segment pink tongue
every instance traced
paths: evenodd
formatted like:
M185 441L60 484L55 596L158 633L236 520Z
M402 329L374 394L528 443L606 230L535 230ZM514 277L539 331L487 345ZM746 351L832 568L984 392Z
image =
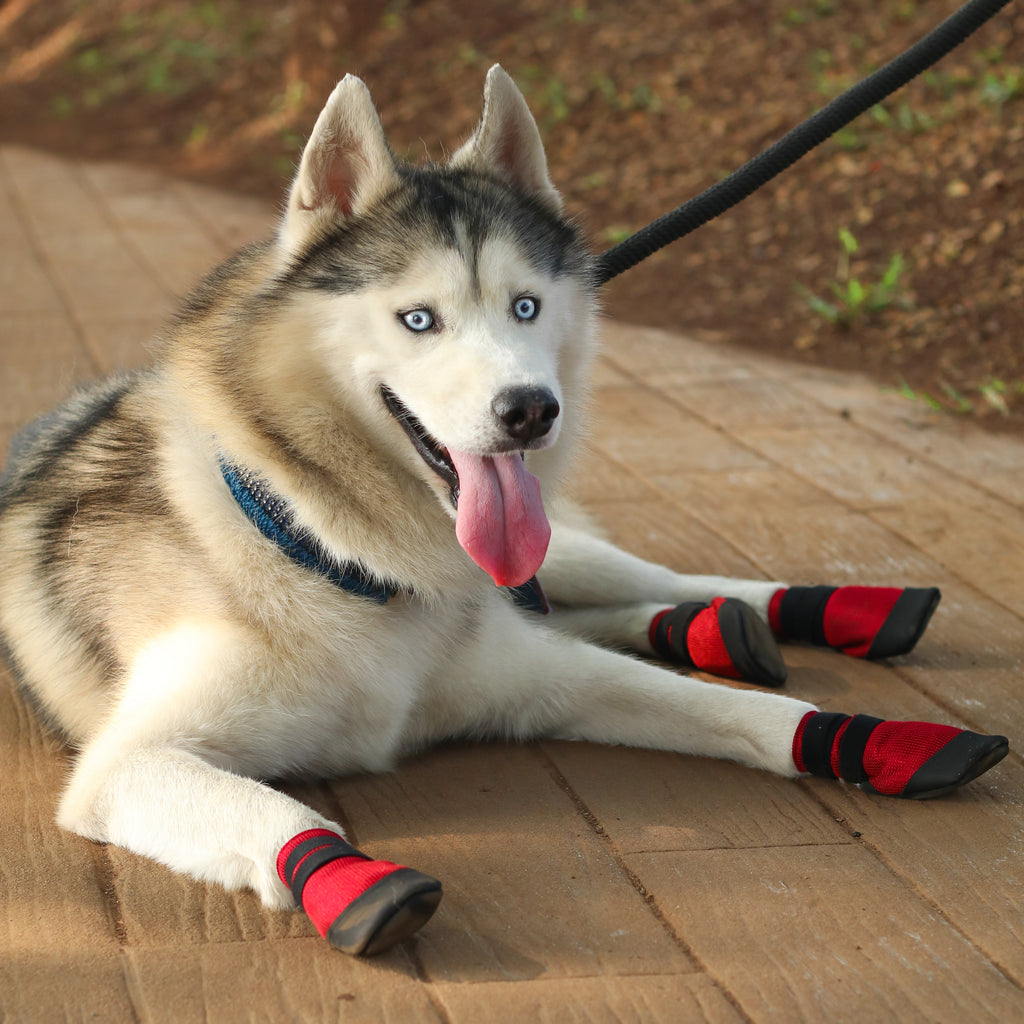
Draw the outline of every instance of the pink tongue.
M528 581L536 574L545 556L550 536L550 527L542 504L539 481L526 470L522 457L518 454L483 457L448 448L448 452L459 476L459 495L456 520L456 535L461 545L477 565L484 569L499 586L517 586Z

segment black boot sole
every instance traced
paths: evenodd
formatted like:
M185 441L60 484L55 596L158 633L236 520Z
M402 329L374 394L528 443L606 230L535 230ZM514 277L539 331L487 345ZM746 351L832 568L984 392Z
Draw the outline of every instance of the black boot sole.
M326 938L333 946L351 955L368 956L379 954L412 935L430 919L442 899L441 882L410 868L400 868L376 883L350 903L329 928Z
M917 769L908 781L902 792L895 794L878 794L908 799L930 799L950 793L982 775L1002 760L1009 751L1009 742L1006 737L981 735L965 730L956 736ZM879 793L867 782L860 785L867 792Z

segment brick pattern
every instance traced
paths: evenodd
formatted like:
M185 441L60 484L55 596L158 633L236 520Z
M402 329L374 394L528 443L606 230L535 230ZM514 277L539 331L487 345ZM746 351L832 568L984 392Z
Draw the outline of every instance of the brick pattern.
M798 1021L1007 1021L1024 1017L1024 773L1018 752L954 798L922 804L882 800L822 779L793 783L731 765L669 754L564 743L453 745L410 760L394 774L291 787L290 791L349 824L354 841L371 854L396 858L444 879L447 896L437 917L413 942L369 963L331 952L300 914L265 912L250 893L229 894L173 875L154 863L63 834L50 821L68 757L43 731L0 669L0 1018L12 1020L101 1019L108 1022L273 1021ZM816 582L940 585L945 599L917 652L882 666L809 649L788 649L789 692L829 708L933 719L1020 738L1024 712L1024 443L940 418L853 376L804 368L653 330L609 324L596 378L595 427L577 491L618 543L683 570ZM18 147L0 150L0 442L84 378L145 360L145 344L193 280L234 247L271 230L272 212L261 204L121 166L76 164Z

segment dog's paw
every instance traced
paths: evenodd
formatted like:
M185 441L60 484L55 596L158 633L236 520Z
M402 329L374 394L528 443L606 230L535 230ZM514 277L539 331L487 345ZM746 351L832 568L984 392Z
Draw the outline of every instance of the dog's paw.
M775 687L781 686L786 681L787 671L776 642L769 628L750 606L738 599L718 597L709 604L687 602L661 612L652 620L649 631L650 645L659 656L680 666L694 668L719 676Z
M877 659L902 655L912 650L924 632L941 599L938 588L907 588L856 586L830 587L785 587L775 593L769 607L769 624L781 639L832 647L850 656Z
M794 738L793 757L798 770L823 777L836 778L859 785L869 792L904 798L925 799L945 794L975 779L1001 761L1009 749L1008 738L996 735L983 735L951 726L915 721L885 721L865 715L849 716L836 713L809 712L802 720Z
M277 859L278 874L318 930L332 945L346 953L368 956L378 954L410 936L427 922L441 901L442 889L440 882L415 870L385 861L373 860L350 845L339 835L324 829L312 829L295 836L282 847Z

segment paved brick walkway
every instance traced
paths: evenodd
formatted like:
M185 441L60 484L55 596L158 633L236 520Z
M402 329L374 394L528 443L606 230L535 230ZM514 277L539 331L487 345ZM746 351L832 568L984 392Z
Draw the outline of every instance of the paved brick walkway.
M598 376L596 433L579 491L619 543L681 569L821 582L941 585L944 601L918 651L889 665L869 664L810 649L789 649L790 692L830 708L945 721L1009 735L1016 750L991 774L950 799L920 804L873 798L837 783L785 781L727 764L666 754L560 743L447 747L410 761L394 774L294 788L303 798L348 822L357 842L372 853L401 859L445 880L446 899L437 917L413 942L373 962L356 962L328 949L300 914L264 912L250 893L230 894L174 876L154 863L59 832L51 821L67 759L0 675L0 1019L7 1021L213 1022L750 1021L1007 1021L1024 1019L1024 583L1024 443L940 419L855 377L800 368L663 333L611 324ZM144 360L143 344L198 274L240 243L267 231L272 211L260 204L118 166L86 166L11 147L0 151L0 441L83 379Z

